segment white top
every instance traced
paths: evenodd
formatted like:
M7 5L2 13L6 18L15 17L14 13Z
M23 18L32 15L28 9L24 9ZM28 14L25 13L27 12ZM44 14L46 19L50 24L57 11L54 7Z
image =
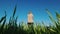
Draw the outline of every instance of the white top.
M28 15L28 23L32 23L33 21L33 14L31 13L29 14Z

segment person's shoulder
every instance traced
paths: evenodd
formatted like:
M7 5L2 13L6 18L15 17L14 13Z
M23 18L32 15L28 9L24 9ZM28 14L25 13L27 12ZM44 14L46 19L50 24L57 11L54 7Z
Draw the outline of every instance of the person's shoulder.
M26 15L29 16L29 14Z
M32 14L31 14L32 16L34 15Z

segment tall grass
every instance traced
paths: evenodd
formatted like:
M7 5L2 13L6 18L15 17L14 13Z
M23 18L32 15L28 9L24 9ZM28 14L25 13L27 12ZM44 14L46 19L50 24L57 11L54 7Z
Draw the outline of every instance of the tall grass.
M15 15L17 6L15 6L13 13L13 14L10 18L8 24L4 24L7 22L6 19L7 15L5 10L5 17L4 15L1 19L0 17L0 34L60 34L60 14L56 12L56 16L57 20L56 22L48 9L46 9L46 10L48 14L50 19L54 25L55 26L48 25L50 26L45 26L43 21L42 23L41 21L42 25L39 24L37 25L38 24L34 25L34 24L30 26L32 27L28 27L28 25L25 25L23 22L22 24L20 23L18 27L17 23L18 15L16 18ZM1 25L1 23L2 23L2 24ZM24 25L23 26L23 24L24 24Z

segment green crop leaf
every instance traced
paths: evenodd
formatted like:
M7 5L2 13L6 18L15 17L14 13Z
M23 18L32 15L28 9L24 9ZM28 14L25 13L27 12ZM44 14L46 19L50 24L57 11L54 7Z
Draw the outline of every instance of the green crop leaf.
M17 6L14 7L13 18L15 15Z

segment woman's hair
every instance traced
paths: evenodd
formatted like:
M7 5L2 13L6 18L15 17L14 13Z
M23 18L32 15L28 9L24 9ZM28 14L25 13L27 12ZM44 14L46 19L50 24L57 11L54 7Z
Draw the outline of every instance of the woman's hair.
M33 11L29 10L28 14L31 14L32 12Z

